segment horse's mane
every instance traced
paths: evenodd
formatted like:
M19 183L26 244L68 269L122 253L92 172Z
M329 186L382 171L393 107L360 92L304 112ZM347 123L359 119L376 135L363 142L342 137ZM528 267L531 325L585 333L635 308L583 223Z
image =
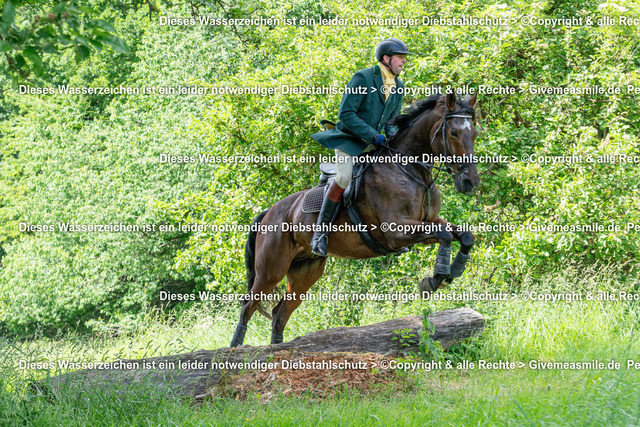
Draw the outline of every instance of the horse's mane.
M434 109L441 98L442 94L436 93L423 100L419 100L412 104L406 112L393 118L389 125L397 127L397 132L390 139L394 139L400 136L411 127L416 119L426 112ZM475 110L464 100L459 95L456 102L458 106L460 106L463 112L471 115L475 118Z

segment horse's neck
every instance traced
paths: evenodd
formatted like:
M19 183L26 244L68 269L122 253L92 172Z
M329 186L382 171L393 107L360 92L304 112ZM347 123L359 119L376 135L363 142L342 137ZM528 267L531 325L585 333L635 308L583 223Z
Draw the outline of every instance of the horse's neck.
M409 156L419 156L421 159L423 154L432 154L431 148L430 131L440 118L440 115L434 112L421 117L407 130L397 138L391 141L390 147Z

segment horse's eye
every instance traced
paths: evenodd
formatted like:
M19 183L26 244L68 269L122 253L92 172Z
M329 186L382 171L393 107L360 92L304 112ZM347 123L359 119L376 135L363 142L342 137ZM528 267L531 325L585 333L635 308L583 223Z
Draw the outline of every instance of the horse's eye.
M457 137L458 135L457 131L453 130L452 130L450 134L452 135L450 136Z

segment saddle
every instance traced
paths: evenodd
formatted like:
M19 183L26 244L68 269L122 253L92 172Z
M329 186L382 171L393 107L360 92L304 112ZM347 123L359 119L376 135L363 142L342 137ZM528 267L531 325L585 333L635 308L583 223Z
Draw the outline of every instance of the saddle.
M337 173L335 163L323 163L319 166L321 172L317 186L306 192L304 196L302 209L304 213L315 213L320 212L325 193L336 176ZM361 185L364 172L371 164L358 162L354 164L351 182L343 194L340 209L346 209L349 218L353 224L357 226L361 224L367 225L357 210L356 203ZM370 227L361 227L359 233L362 238L369 248L380 255L399 254L408 252L408 248L402 248L396 251L390 251L378 243L368 229ZM381 151L379 150L373 153L375 155Z
M303 201L303 213L315 213L320 212L325 191L329 188L331 183L335 178L337 173L336 168L334 163L323 163L319 166L321 172L317 186L308 191L305 195ZM342 199L342 207L346 207L355 204L356 198L361 185L362 177L364 170L368 165L356 163L353 168L353 173L351 182L343 194Z
M317 186L306 193L303 200L303 213L316 213L320 212L324 196L325 191L329 188L329 184L334 180L337 173L335 163L323 163L319 166L321 172ZM345 207L354 204L361 182L360 178L368 165L364 165L361 163L356 163L353 168L352 177L351 182L343 194L342 199L342 205ZM337 124L329 120L324 119L319 122L325 130L333 129Z

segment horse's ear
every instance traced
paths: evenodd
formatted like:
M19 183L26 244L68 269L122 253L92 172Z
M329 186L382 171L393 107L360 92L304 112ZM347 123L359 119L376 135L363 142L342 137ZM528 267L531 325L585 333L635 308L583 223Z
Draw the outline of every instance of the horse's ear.
M474 107L477 100L477 92L471 97L469 97L468 94L466 98L465 96L465 101L472 107Z
M453 92L446 94L446 106L449 111L453 111L455 109L456 103L456 96Z

